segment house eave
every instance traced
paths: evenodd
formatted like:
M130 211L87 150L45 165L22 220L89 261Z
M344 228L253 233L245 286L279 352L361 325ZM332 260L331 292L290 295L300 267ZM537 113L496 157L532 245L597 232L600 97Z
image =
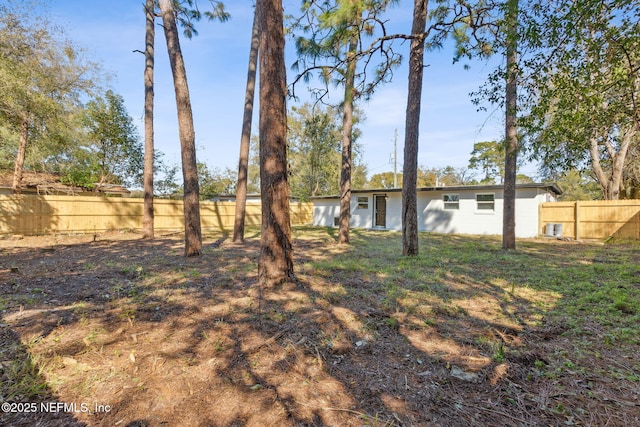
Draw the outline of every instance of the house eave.
M468 191L489 191L504 190L504 184L493 184L491 185L472 185L423 187L417 188L417 192L445 192ZM556 183L529 183L527 184L517 184L515 189L540 189L553 192L557 195L561 195L563 193ZM352 194L375 193L402 193L402 188L394 188L392 189L359 189L350 191ZM310 197L311 200L334 199L339 199L340 195L329 195L327 196L316 196Z

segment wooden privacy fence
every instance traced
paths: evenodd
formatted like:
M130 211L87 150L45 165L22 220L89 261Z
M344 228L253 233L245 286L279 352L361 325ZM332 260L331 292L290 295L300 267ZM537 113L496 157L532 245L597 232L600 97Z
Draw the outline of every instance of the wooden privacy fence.
M40 235L54 233L90 233L124 229L141 230L143 217L143 199L70 196L48 196L26 195L12 196L0 195L0 234ZM233 230L235 211L235 202L216 202L200 201L202 229L229 231ZM184 229L183 204L180 200L155 199L154 203L155 231L179 231ZM313 205L309 203L292 203L290 212L292 225L304 225L312 223L313 213ZM261 204L248 202L246 208L245 225L261 225Z
M640 200L618 200L614 201L583 201L561 202L550 202L541 204L539 217L540 223L540 230L544 234L547 224L562 224L562 237L578 239L601 239L609 237L629 238L640 239Z

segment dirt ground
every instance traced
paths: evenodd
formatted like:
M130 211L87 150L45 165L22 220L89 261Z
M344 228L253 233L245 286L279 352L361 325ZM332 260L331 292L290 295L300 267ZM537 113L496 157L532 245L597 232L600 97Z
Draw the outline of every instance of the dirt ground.
M562 336L564 324L544 322L534 328L509 319L473 316L441 308L430 323L420 313L397 310L369 291L373 279L351 272L311 270L310 262L339 256L348 249L335 245L330 238L318 234L295 240L295 258L300 283L262 290L256 284L258 241L254 235L243 247L216 235L207 239L202 257L184 259L180 234L144 242L138 234L113 232L101 235L31 237L0 241L0 372L3 407L0 426L374 426L640 426L640 385L636 380L615 382L583 372L579 375L540 375L541 370L554 363L554 355L572 353L575 343ZM639 363L614 347L602 345L600 361L628 366ZM489 307L468 308L489 311Z

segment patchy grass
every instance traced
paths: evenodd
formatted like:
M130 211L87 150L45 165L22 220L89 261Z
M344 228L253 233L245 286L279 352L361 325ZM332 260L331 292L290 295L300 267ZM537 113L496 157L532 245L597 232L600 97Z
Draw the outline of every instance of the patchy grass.
M640 244L630 241L587 244L549 240L519 240L517 251L504 252L497 238L422 234L418 257L402 257L399 233L352 230L351 246L335 245L335 229L299 228L293 232L298 283L265 290L257 286L258 237L255 232L245 245L232 244L216 233L207 236L203 257L183 259L181 238L173 235L147 242L132 234L111 233L98 238L74 236L51 243L47 238L26 238L22 241L0 241L0 399L4 402L64 402L89 403L90 412L0 414L2 425L356 425L385 426L416 425L453 426L484 425L639 425L640 417Z

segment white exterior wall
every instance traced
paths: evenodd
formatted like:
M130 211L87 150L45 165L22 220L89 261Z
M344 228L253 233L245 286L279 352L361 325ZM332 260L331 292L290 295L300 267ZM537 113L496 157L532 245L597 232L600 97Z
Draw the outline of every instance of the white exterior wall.
M351 227L358 228L371 228L373 223L372 211L373 207L373 198L371 194L363 194L358 193L352 194L351 207L351 219L350 223ZM358 197L367 197L367 207L358 209Z
M516 227L515 232L517 237L537 237L542 232L538 229L539 217L539 204L545 201L545 193L539 193L541 190L533 189L525 189L521 190L517 190L516 207Z
M418 221L420 230L442 233L449 233L487 235L501 235L503 223L503 209L504 203L502 190L471 190L473 191L431 192L425 192L418 197ZM518 189L517 193L516 206L516 237L534 237L538 235L538 204L545 200L545 193L538 194L538 189ZM494 210L482 210L477 208L476 194L494 194ZM444 209L443 194L457 194L459 198L459 209Z
M449 193L445 190L418 192L417 203L419 230L429 232L486 235L502 235L503 189L486 190L473 188L468 190L453 190ZM400 192L373 192L371 193L356 193L352 194L351 215L351 226L355 228L373 228L374 216L374 195L386 195L386 229L401 231L401 216L402 201ZM541 189L531 188L517 189L516 210L516 236L522 238L538 236L543 231L538 229L539 203L556 200L551 194ZM314 225L323 226L334 226L334 217L339 217L339 199L314 199ZM494 194L494 210L477 210L476 194ZM444 194L457 194L459 198L459 209L445 209L443 199ZM367 208L358 209L358 197L367 197Z
M334 218L339 216L340 208L340 203L339 199L322 199L320 200L314 200L313 217L313 225L328 227L334 226Z
M496 199L496 210L489 212L476 212L476 208L475 193L469 192L422 192L418 197L418 226L421 231L444 233L475 234L497 234L495 224L497 217L495 213L498 208ZM457 194L459 197L459 209L445 209L443 200L442 199L444 194Z
M397 230L402 230L402 196L401 192L396 192L392 193L386 193L387 197L387 201L386 224L386 229Z
M401 230L401 193L387 193L377 192L375 193L358 193L352 194L351 205L351 217L350 226L356 228L373 228L374 208L374 194L380 196L387 195L387 229L396 229ZM339 217L340 211L340 202L338 198L314 199L313 221L313 225L322 226L335 226L334 218ZM359 208L358 197L367 197L367 204L366 208Z

